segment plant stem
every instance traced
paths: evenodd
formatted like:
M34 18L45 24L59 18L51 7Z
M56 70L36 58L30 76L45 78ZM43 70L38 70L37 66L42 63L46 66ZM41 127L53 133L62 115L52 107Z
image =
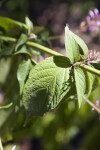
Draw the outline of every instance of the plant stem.
M34 42L28 42L30 41L26 42L26 45L30 47L32 47L39 50L43 52L45 52L51 55L56 56L61 56L63 55L51 49L46 47ZM6 41L7 42L11 42L15 43L17 40L14 38L4 36L0 36L0 39Z
M1 106L0 109L5 109L10 107L14 104L12 102L4 106Z
M91 106L100 114L100 110L91 102L84 96L83 95L84 100Z
M0 137L0 150L3 150L1 139Z
M27 43L26 41L26 44L27 46L32 47L41 51L49 54L55 56L64 56L62 54L55 51L51 49L41 45L37 43L28 41ZM92 67L86 65L79 62L78 62L73 65L76 66L77 66L81 68L94 74L99 76L100 78L100 71ZM6 41L6 42L10 42L14 43L18 40L15 38L3 36L0 36L0 39Z
M76 66L77 66L85 70L86 71L87 71L96 75L100 77L100 70L98 70L92 67L88 66L84 64L82 64L79 62L78 62L73 65Z
M56 56L60 56L63 55L53 50L51 50L51 49L36 43L32 42L26 42L26 45L32 47L33 47L43 52L45 52L51 55Z

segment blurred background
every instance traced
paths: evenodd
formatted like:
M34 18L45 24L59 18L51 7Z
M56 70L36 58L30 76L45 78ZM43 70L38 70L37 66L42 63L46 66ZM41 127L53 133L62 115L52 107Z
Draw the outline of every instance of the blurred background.
M14 144L17 146L15 150L20 150L18 149L25 150L100 150L100 125L99 114L94 111L93 113L91 106L84 102L83 106L79 110L78 106L77 101L73 101L71 100L63 102L58 108L52 112L50 112L41 118L33 117L29 123L26 128L21 128L19 131L18 127L14 127L17 129L13 133L13 140L9 138L11 140L7 142L9 143L4 143L5 150L11 150ZM97 7L100 11L100 0L59 0L4 0L0 0L0 16L9 17L17 21L25 22L25 17L28 16L35 26L36 25L45 27L45 32L44 37L49 36L51 37L51 42L49 46L53 49L62 53L65 54L64 37L64 27L66 23L69 24L70 29L75 33L81 36L90 49L100 51L100 39L97 32L89 32L85 33L80 30L80 23L85 20L89 10L92 10ZM92 93L89 98L93 103L100 99L100 81L99 79L95 81L95 85ZM5 79L5 75L9 69L10 60L4 61L3 59L0 63L1 69L2 74L0 76L2 84ZM1 91L0 96L0 100L4 99L3 98L3 94ZM3 72L5 69L5 73Z

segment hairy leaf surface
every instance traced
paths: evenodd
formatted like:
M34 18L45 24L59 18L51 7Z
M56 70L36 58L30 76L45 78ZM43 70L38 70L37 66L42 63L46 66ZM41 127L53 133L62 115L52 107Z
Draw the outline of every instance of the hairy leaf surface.
M31 70L28 81L26 83L23 94L23 103L27 111L28 116L33 116L33 115L37 116L42 115L48 111L55 108L59 103L68 91L70 87L68 83L68 85L66 84L69 78L69 71L70 63L69 59L63 56L57 57L51 57L46 59L38 64ZM60 64L57 62L61 62Z

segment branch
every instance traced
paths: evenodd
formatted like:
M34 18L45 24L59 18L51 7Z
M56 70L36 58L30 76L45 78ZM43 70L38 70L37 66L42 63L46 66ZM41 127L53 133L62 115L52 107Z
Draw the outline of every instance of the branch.
M79 62L78 62L73 65L76 66L77 66L85 70L86 71L87 71L96 75L100 77L100 70L98 70L92 67L88 66L84 64L82 64Z
M61 56L63 55L51 49L41 45L34 42L28 42L30 41L26 42L26 44L27 46L32 47L39 50L43 52L45 52L51 55L56 56ZM17 40L18 39L4 36L0 36L0 39L6 41L6 42L10 42L15 43Z
M30 47L32 47L36 49L49 54L55 56L64 56L62 54L55 51L51 49L41 45L37 43L28 41L27 43L26 41L26 45ZM76 66L77 66L81 68L94 74L100 77L100 70L98 70L92 67L86 65L79 62L77 62L73 65ZM6 42L10 42L15 43L17 40L18 39L4 36L0 36L0 39L6 41Z

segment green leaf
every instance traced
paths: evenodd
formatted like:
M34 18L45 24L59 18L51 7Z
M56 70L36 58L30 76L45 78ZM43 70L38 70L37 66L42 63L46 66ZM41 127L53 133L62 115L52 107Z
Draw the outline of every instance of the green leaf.
M77 94L79 106L80 108L83 98L86 88L86 80L85 75L82 69L78 67L77 67L75 68L74 69L75 81Z
M25 19L26 24L28 28L28 35L33 32L33 24L27 16Z
M19 50L14 53L14 55L23 54L25 54L31 56L31 51L28 50L24 44Z
M19 66L18 69L17 74L17 78L19 82L20 88L20 96L22 93L25 82L27 76L29 72L30 60L30 59L26 60L23 60Z
M15 51L17 51L19 47L23 45L27 40L27 36L25 34L21 34L21 35L16 44Z
M88 48L84 41L78 36L72 32L70 30L70 33L74 39L82 49L83 51L84 56L87 58L88 50Z
M20 150L20 147L16 145L12 144L8 144L2 148L5 148L2 150Z
M69 90L70 87L69 84L67 86L67 82L69 78L69 72L70 62L68 58L60 57L59 56L57 60L57 56L55 57L51 57L46 59L35 66L31 71L29 75L29 78L26 83L23 92L23 103L27 111L27 116L40 116L49 111L52 109L54 109L59 103ZM63 58L64 59L64 63L59 64L61 65L59 67L58 62L61 58L61 62L63 62ZM66 58L66 62L65 59Z
M93 64L93 65L96 69L100 70L100 62L98 63Z
M34 32L33 30L34 34L38 34L44 30L44 27L36 26L34 26Z
M0 17L0 30L4 32L3 33L9 36L13 36L14 37L20 35L20 34L23 30L23 27L26 26L22 23L18 22L6 17Z
M87 81L86 84L87 82L87 92L88 96L89 96L92 90L93 84L95 79L95 75L89 72L86 72L86 75L87 79L86 77Z
M1 57L9 56L13 54L14 52L15 44L11 44L13 45L7 46L6 47L1 49L0 56Z
M66 25L65 30L65 45L66 51L68 56L71 61L72 62L76 62L80 60L80 56L79 49L78 45L72 35L68 27Z
M40 51L36 50L32 48L27 48L24 44L18 51L14 53L14 55L21 54L25 54L31 56L33 55L38 56L41 54Z

